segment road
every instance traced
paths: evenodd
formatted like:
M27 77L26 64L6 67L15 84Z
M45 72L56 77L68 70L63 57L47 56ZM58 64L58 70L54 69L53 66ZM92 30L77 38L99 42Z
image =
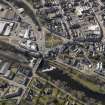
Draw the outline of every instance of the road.
M4 50L0 49L0 58L3 59L7 60L8 61L13 61L17 63L28 64L29 62L26 58L26 57L19 54L20 53L17 54L13 52L6 50Z
M34 76L42 60L42 58L38 58L40 59L37 59L37 61L33 68L33 74Z
M45 34L46 34L46 32L48 32L48 30L45 27L41 27L42 28L42 31L41 32L39 32L37 30L35 30L36 28L34 29L37 34L36 41L39 46L39 49L44 53L46 53L46 48L45 48ZM34 15L36 15L36 13L35 13L35 9L31 6L31 4L26 1L26 0L22 0L23 3L26 4L30 8L30 10L32 10L33 13L34 13ZM60 37L63 40L64 43L67 43L69 40L67 38L62 38L62 37ZM65 24L66 24L66 27L69 27L66 20L65 19L63 19ZM62 8L60 7L59 8L63 16L64 16L62 12ZM32 23L31 21L30 23ZM31 24L33 26L33 24ZM26 21L27 22L27 20ZM69 30L69 28L68 29ZM39 23L40 24L40 23ZM59 37L59 36L58 36Z
M68 68L70 68L77 71L78 72L79 72L86 75L86 74L87 73L83 72L77 68L73 66L67 64L62 61L61 59L57 58L55 62L58 62L56 63L61 64ZM105 81L105 77L101 76L101 75L94 72L93 74L99 78L100 80ZM52 60L51 62L53 62ZM88 73L87 75L89 75ZM49 61L50 63L50 60ZM59 67L58 66L58 68L59 68ZM66 72L66 71L65 70L65 72Z
M71 29L70 31L69 26L65 18L63 8L62 10L61 4L59 0L56 0L55 3L60 5L58 7L60 13L61 13L63 17L62 20L63 23L65 27L66 33L67 31L67 36L71 38L73 38L69 35L71 35Z
M33 70L33 75L30 79L27 85L22 94L17 101L17 105L19 105L21 101L21 100L29 87L30 84L34 77L36 77L36 72L42 60L42 58L39 58L34 66L32 72Z
M27 8L28 6L33 13L35 18L36 23L37 22L39 29L40 29L42 30L38 32L37 30L35 31L37 34L37 35L36 39L39 46L39 48L43 53L45 50L45 32L44 27L43 29L36 15L35 9L34 9L30 3L25 0L22 0L22 1L26 6L27 4Z
M17 86L23 89L25 89L27 88L23 85L19 84L16 82L15 81L4 78L1 74L0 77L0 78L8 82L10 85Z
M28 6L32 12L33 12L35 20L37 23L38 27L42 30L42 28L40 22L39 22L35 12L35 10L30 3L26 0L21 0L21 2L23 2L26 6L27 4L27 8Z
M52 82L43 78L44 77L41 77L36 74L34 77L35 78L45 81L52 86L59 90L63 93L64 93L69 96L72 101L73 99L73 102L77 105L84 105L86 104L76 98L71 94L63 89L62 89L58 86Z
M12 8L12 9L22 20L23 21L30 25L31 25L36 37L36 42L39 46L39 49L43 51L44 53L45 47L45 32L43 28L41 31L38 31L36 26L31 18L28 17L28 18L22 16L22 14L18 13L18 11L14 6L13 4L5 0L1 0ZM31 9L33 11L34 11L32 7L29 3L24 0L22 1L27 4ZM35 13L34 12L34 14L35 14ZM18 33L17 32L17 34L18 34Z
M97 12L95 12L94 8L93 8L91 3L89 2L88 2L91 9L95 16L96 22L97 20L98 24L100 27L101 34L99 40L101 38L102 40L104 36L105 38L104 34L105 36L105 29L102 27L104 27L102 23L100 22L101 20L99 13L98 15Z

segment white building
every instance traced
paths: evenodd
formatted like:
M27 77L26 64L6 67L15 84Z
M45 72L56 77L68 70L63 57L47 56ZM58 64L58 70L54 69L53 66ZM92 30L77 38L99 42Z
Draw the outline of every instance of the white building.
M25 32L24 37L25 39L29 39L29 35L30 29L27 29Z
M10 35L11 30L9 25L8 27L7 25L7 27L3 35L7 36Z
M23 13L24 12L24 8L21 8L17 9L19 14Z
M97 25L90 25L89 27L88 25L88 30L94 31L95 30L99 30L99 26Z
M13 27L14 23L12 22L4 21L0 21L0 34L2 35L6 35L6 36L10 35L11 30Z
M78 6L76 7L76 11L75 11L77 16L82 16L82 12L88 10L89 10L90 7L86 6Z

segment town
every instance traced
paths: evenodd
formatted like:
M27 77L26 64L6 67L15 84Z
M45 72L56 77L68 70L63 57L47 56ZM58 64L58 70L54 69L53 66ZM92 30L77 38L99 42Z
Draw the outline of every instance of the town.
M0 0L0 105L105 105L105 1L103 0Z

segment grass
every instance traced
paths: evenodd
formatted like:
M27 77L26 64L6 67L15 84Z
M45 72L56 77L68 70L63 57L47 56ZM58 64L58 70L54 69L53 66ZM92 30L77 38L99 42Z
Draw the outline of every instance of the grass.
M52 48L63 43L63 41L59 38L56 36L50 34L52 33L47 33L45 39L45 44L46 48Z
M0 105L16 105L16 101L14 100L3 100L5 101L0 101Z
M60 69L64 70L64 72L65 72L75 81L76 81L85 87L94 92L101 93L101 94L105 94L105 88L99 86L94 82L91 81L91 79L90 77L90 81L85 79L86 78L80 78L81 75L89 76L85 74L78 71L79 70L74 70L71 68L59 63L55 61L49 61L49 64L55 66Z
M58 90L55 88L53 88L53 91L52 96L57 96L58 94Z
M102 88L96 85L96 84L89 81L88 80L80 79L78 75L73 75L72 78L73 79L77 81L84 86L93 91L96 92L104 94L105 93L105 89Z
M32 5L33 4L32 0L26 0Z

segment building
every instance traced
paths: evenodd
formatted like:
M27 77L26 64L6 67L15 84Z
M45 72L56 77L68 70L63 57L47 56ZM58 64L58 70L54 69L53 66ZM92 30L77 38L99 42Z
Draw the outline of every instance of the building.
M23 13L24 12L24 8L21 8L17 9L19 14Z
M0 21L0 33L1 35L6 27L6 25L7 23L3 21Z
M11 22L4 21L0 21L0 34L3 35L7 36L10 35L11 29L13 28L14 24L13 22L9 23Z
M23 90L24 89L20 88L14 93L13 93L5 95L6 100L7 99L17 97L21 95Z
M24 37L25 39L29 39L30 28L29 30L28 28L25 32Z
M76 11L75 11L77 15L78 16L82 16L83 12L85 12L89 10L89 7L85 6L77 6L76 9Z
M0 74L1 74L5 75L8 71L8 69L9 69L11 64L7 62L5 62L0 70Z

